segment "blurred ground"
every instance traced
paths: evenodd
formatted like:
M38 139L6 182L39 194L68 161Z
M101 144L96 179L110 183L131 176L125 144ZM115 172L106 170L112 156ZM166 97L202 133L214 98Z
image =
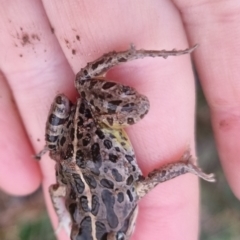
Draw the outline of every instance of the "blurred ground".
M12 197L0 192L0 239L3 240L56 240L49 219L47 215L41 190L40 189L32 195L25 197Z
M197 150L199 162L203 170L208 173L215 173L217 182L213 185L201 180L201 240L240 240L240 202L235 197L228 186L220 165L214 140L210 120L210 113L200 86L198 84L197 110L196 114L197 140Z
M217 183L213 184L207 182L201 181L202 194L201 203L201 240L240 240L240 202L234 197L229 188L224 177L218 158L211 129L209 111L200 88L198 85L197 114L197 148L200 166L206 173L215 172L217 179ZM46 212L42 195L40 190L30 196L26 197L12 197L0 192L0 240L56 240L52 228Z

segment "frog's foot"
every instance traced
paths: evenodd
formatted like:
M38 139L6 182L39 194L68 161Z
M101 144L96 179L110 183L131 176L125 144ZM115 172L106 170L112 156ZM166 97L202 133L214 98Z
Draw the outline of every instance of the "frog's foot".
M166 165L149 173L147 177L146 178L139 181L136 188L139 198L141 198L144 196L159 183L167 181L184 174L188 173L192 173L205 180L209 182L215 182L214 174L206 174L198 167L193 163L194 161L190 153L190 152L189 148L183 155L180 161L175 163L169 164Z
M209 174L204 173L199 167L191 163L187 163L187 165L185 167L187 172L192 173L205 180L206 181L210 182L214 182L216 181L215 176L213 173Z
M191 151L189 145L186 150L182 156L180 160L180 162L185 162L187 170L187 172L192 173L205 180L209 182L215 182L214 174L205 174L196 164L196 159L191 155Z

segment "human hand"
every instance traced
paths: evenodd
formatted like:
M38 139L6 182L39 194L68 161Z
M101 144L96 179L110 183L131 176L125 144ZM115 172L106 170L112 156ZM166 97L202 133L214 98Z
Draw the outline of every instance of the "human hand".
M57 93L63 93L75 100L77 96L73 84L74 76L86 63L95 59L108 51L117 50L124 50L133 42L137 48L154 49L183 49L187 47L187 37L191 46L198 42L201 46L193 54L198 73L211 109L214 128L219 151L226 175L233 190L238 197L240 196L238 170L240 165L237 161L239 137L237 133L239 127L238 114L238 61L240 52L234 43L239 42L240 34L237 30L239 13L235 7L227 3L208 3L196 5L189 1L175 1L175 7L170 1L127 2L114 2L82 1L43 1L44 9L41 2L24 0L26 1L4 1L1 6L1 22L0 66L5 78L1 77L1 97L0 105L1 111L0 138L1 154L0 185L7 192L18 195L30 193L42 182L49 211L55 226L58 224L49 199L48 186L55 182L54 162L45 155L39 165L30 157L44 147L43 137L46 119L51 102ZM149 114L141 121L127 130L135 150L139 165L145 174L155 168L178 159L189 142L194 150L194 113L195 101L194 80L189 55L165 59L145 59L121 65L110 71L108 78L134 87L149 98L151 106ZM160 185L146 196L140 203L140 210L133 239L183 239L196 239L198 234L198 181L195 176L188 174ZM67 235L61 234L58 239L68 239ZM222 21L229 17L231 21ZM235 40L231 35L234 30ZM17 108L13 102L14 97ZM178 10L182 13L180 17Z

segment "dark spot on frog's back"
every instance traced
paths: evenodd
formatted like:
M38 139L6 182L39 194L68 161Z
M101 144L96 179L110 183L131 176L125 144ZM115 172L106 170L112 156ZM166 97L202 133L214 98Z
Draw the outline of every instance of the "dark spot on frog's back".
M92 198L92 208L91 213L95 216L97 216L100 204L99 203L99 198L95 195L93 195Z
M97 239L102 240L107 240L107 233L108 235L105 224L101 222L97 221L96 224L96 233Z
M82 142L83 146L87 146L91 141L91 135L90 134L86 134L86 135L82 140Z
M88 109L86 109L85 113L85 117L88 119L92 118L92 115L90 110Z
M84 114L85 110L85 105L83 101L80 105L79 109L79 113L82 114Z
M125 155L125 158L130 162L134 160L132 156L130 155Z
M92 175L89 175L83 174L83 176L87 184L92 188L96 188L97 187L97 183L95 179Z
M117 201L120 203L122 203L124 199L124 194L121 192L119 192L117 196Z
M70 130L70 138L72 142L74 139L75 130L76 129L72 128Z
M107 221L110 227L112 228L116 228L118 225L118 219L114 211L115 197L114 198L113 193L108 190L103 190L101 196L104 204L106 208L107 217Z
M76 188L77 192L80 194L82 194L85 188L85 186L80 177L78 174L72 174Z
M120 182L123 180L122 176L118 171L118 170L114 168L113 170L112 168L112 174L115 180L115 181Z
M82 196L81 198L80 196L80 200L81 206L83 210L83 211L87 212L91 211L90 210L88 206L88 200L86 196Z
M70 191L70 195L69 193L71 199L74 199L75 200L77 196L76 195L76 191L72 189L74 189L74 184L71 184L72 188Z
M129 198L130 202L134 201L133 200L133 198L132 194L130 190L127 190L127 194Z
M112 142L110 140L106 139L104 141L104 145L107 149L111 149L112 147Z
M79 166L77 167L84 168L86 167L86 164L84 160L84 155L82 151L81 150L77 150L76 157L76 164Z
M127 185L131 185L133 183L133 179L134 180L132 175L131 175L127 178L126 183Z
M118 158L118 156L113 154L109 154L109 160L114 163L116 163Z
M97 163L95 162L101 163L102 159L101 160L100 148L98 143L94 143L91 148L92 157L94 162Z
M80 116L79 115L77 123L78 127L82 127L84 122L83 118Z
M76 240L93 240L92 235L92 231L91 218L88 216L84 218L80 224L80 226L78 234L76 238Z
M105 136L102 130L98 128L95 132L97 136L101 139L104 139L105 137Z
M102 89L106 90L115 86L116 86L116 83L112 82L108 82L104 83L104 85L102 87Z
M102 179L100 182L102 186L107 188L112 189L114 188L114 183L111 181L107 179Z
M120 148L119 147L115 147L115 150L118 152L120 152Z

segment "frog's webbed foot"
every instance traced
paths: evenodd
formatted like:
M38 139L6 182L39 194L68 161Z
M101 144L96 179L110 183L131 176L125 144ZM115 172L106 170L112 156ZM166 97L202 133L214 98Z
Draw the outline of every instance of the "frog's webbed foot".
M214 174L206 174L198 167L193 163L194 161L188 149L183 155L180 161L179 161L175 163L168 164L158 169L154 170L148 174L148 176L144 179L139 181L136 188L139 198L141 198L144 196L152 189L157 185L162 182L164 182L184 174L188 173L192 173L205 180L209 182L215 182Z

